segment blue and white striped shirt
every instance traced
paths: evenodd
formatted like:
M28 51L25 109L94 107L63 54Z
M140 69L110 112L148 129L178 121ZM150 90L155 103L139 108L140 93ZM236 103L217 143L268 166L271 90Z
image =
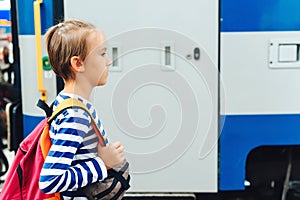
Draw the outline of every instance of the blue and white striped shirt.
M97 150L98 138L91 126L91 119L86 111L79 109L70 108L65 110L52 121L49 132L52 143L48 156L46 157L44 165L41 171L39 185L41 190L45 193L52 193L61 192L64 199L85 199L87 198L80 197L74 198L74 191L80 188L97 181L102 180L107 177L107 170L103 161L97 154ZM83 102L87 107L97 123L102 135L106 137L103 127L91 102L86 100L81 97L72 94L60 93L54 101L54 109L63 100L71 97L76 98Z

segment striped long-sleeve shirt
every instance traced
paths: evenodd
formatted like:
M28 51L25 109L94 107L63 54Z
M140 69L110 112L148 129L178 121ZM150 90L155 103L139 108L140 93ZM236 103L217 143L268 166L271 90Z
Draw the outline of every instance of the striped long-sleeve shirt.
M64 199L86 199L81 197L74 197L74 191L91 183L104 179L107 175L107 170L103 161L97 154L97 149L98 139L94 131L91 126L91 119L86 111L79 109L70 108L65 110L55 118L51 124L49 133L52 143L48 156L46 157L44 165L41 171L39 185L41 190L45 193L50 193L61 192ZM92 103L78 96L70 94L60 93L54 101L54 108L63 100L71 97L73 98L77 98L85 104L97 123L103 136L106 136L95 109L92 104Z

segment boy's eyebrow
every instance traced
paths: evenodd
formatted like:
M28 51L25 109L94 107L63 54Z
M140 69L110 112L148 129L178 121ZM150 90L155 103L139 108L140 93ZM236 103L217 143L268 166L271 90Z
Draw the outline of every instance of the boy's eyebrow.
M88 55L91 54L92 52L94 52L94 51L100 51L100 52L105 51L106 52L107 51L107 47L103 47L101 48L101 45L100 45L94 48L93 50L90 51L90 53ZM100 48L101 48L101 49Z
M98 49L98 51L107 51L107 47L102 47L101 49L101 46L99 46L94 49Z

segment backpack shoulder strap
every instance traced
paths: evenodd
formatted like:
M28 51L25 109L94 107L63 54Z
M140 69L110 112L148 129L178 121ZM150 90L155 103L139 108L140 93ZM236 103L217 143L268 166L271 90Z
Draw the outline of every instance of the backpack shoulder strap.
M106 145L105 140L102 135L99 129L95 120L84 103L79 100L75 98L69 98L65 100L64 100L58 104L48 121L48 124L50 124L53 120L56 117L62 112L66 109L71 108L77 108L82 109L88 113L90 117L92 122L91 124L94 130L95 131L101 145L104 146Z
M47 106L49 105L40 99L38 100L37 105L40 108L45 112L46 116L47 117L48 117L50 122L56 117L63 111L66 109L74 107L79 107L82 109L83 109L88 112L87 108L86 107L82 102L77 99L73 98L68 98L59 103L54 112L53 113L52 106Z
M45 112L46 116L46 117L50 117L52 115L52 111L51 107L49 107L47 103L46 103L40 99L39 99L37 103L37 106L43 110Z
M51 116L48 121L50 122L62 112L67 109L70 108L80 108L84 110L89 114L89 110L87 108L84 104L84 103L79 100L75 98L68 98L59 103L53 112Z
M51 115L47 107L49 108L47 104L39 101L40 102L39 107L41 107L46 112L48 119L48 121L44 128L42 133L40 137L40 146L44 160L46 157L47 156L52 144L49 133L50 127L51 122L62 112L67 109L70 108L74 107L76 105L82 107L84 110L84 104L77 99L71 98L67 98L69 99L64 100L58 104L53 113L51 108ZM48 112L44 109L45 107L48 111Z

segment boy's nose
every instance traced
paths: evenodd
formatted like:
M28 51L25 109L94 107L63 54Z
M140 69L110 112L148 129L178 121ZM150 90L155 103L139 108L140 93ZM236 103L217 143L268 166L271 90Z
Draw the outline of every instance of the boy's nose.
M113 63L112 62L108 57L107 59L106 66L108 67L109 66Z

